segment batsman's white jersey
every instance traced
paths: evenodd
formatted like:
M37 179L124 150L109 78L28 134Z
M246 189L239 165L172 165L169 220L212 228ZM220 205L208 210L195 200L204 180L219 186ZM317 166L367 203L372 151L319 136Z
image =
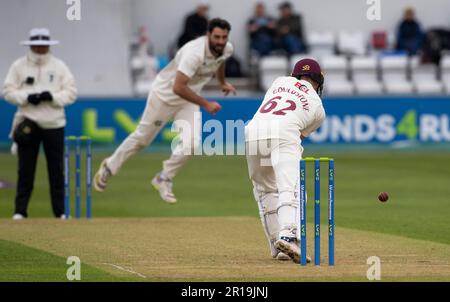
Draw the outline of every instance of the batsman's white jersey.
M288 76L284 76L276 79L268 90L260 107L246 128L246 140L251 141L265 139L281 139L298 142L301 134L306 137L320 126L325 118L325 112L320 97L309 82L301 80Z
M306 137L319 127L325 118L325 112L320 98L310 83L291 77L286 76L277 78L267 92L263 102L254 116L245 129L246 141L246 152L249 175L252 182L254 195L257 202L262 223L273 257L278 255L275 245L276 240L282 237L294 237L299 238L298 226L299 222L298 215L298 198L299 162L302 156L301 135Z

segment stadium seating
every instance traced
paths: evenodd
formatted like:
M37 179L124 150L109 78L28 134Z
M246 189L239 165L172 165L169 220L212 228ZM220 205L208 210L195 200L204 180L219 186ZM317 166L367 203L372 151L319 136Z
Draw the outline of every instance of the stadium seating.
M328 56L322 58L320 62L326 76L326 84L324 87L324 93L328 95L352 95L354 92L354 87L353 83L349 81L348 72L348 59L344 56Z
M337 48L339 53L349 55L365 55L367 51L367 40L362 32L347 32L343 31L338 33Z
M288 74L288 60L286 57L278 56L270 56L264 57L260 60L259 70L260 68L260 85L263 90L267 90L275 79L280 76Z
M308 35L309 53L313 56L320 59L322 57L334 55L335 51L335 46L336 40L334 34L331 32L313 32Z
M443 88L442 82L438 81L437 66L431 63L427 64L421 64L419 57L416 56L411 59L411 79L414 86L415 90L418 94L432 95L433 94L442 94Z
M356 56L351 58L350 62L350 66L353 82L355 86L355 90L358 95L378 95L383 94L383 88L378 78L377 61L376 57L370 56Z
M405 55L385 55L380 58L380 65L383 84L385 91L389 94L401 94L399 95L409 94L413 93L413 88L412 83L408 80L409 58Z
M393 50L386 50L382 47L392 48L392 33L383 32L380 43L368 50L364 34L360 32L340 32L336 38L332 32L313 32L308 35L310 53L294 55L289 59L283 56L272 56L262 58L259 62L259 72L260 88L265 91L275 78L281 75L288 74L299 59L311 58L320 62L324 71L326 83L324 91L325 95L407 95L415 94L422 95L438 95L444 93L450 94L450 54L444 53L439 66L432 64L421 64L419 57L409 57L404 53Z
M387 49L388 45L388 34L387 32L382 30L383 31L375 31L371 33L371 45L373 49L378 50L383 50Z
M448 94L450 94L450 55L447 55L442 57L440 62L441 74L441 78L445 88L445 92Z

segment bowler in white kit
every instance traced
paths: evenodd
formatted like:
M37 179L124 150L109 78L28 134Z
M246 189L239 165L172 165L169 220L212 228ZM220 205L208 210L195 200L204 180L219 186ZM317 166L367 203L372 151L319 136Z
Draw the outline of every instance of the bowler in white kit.
M268 90L260 107L246 127L245 131L246 143L246 153L249 175L253 185L254 196L257 202L262 223L269 244L272 257L281 260L291 259L298 264L300 258L299 237L298 227L299 221L299 162L302 157L303 149L301 145L302 140L320 127L325 118L325 113L320 96L323 89L324 79L319 63L311 59L304 59L297 62L290 76L283 76L276 79Z
M225 62L233 53L232 44L228 41L231 28L230 24L225 20L217 18L209 21L207 34L187 43L177 52L175 57L157 76L152 86L143 115L136 130L125 139L112 155L104 160L94 178L94 186L97 191L103 191L106 187L108 178L117 174L124 163L133 155L151 143L160 131L169 120L173 119L181 141L174 149L170 158L163 162L162 170L153 178L152 183L159 192L162 199L169 203L176 203L176 198L172 190L172 180L193 154L195 149L199 146L201 135L200 107L204 108L209 114L215 114L222 108L217 102L209 101L202 97L200 93L204 85L215 75L224 94L235 93L235 88L225 81Z

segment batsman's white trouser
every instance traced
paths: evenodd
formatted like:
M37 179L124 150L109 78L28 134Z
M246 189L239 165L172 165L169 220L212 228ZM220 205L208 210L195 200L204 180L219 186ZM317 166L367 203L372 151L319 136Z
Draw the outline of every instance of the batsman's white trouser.
M200 142L201 128L201 113L198 105L186 101L183 105L170 106L159 99L154 94L150 93L143 115L135 131L128 136L116 150L107 160L107 165L113 175L117 174L124 163L132 156L151 143L167 122L173 119L175 128L181 141L175 147L173 143L171 157L167 160L163 162L163 172L165 176L172 179L185 164L194 153L194 149L198 147Z
M260 140L256 141L251 141L246 143L246 150L249 175L254 187L254 194L260 210L260 214L264 229L273 253L273 246L274 240L278 239L277 229L280 236L293 236L300 237L297 231L299 224L299 196L298 192L299 172L299 163L303 149L298 142L291 142L283 140ZM265 207L264 203L268 196L277 196L278 200L276 210L277 219L267 216L274 214L273 206ZM268 222L274 225L267 225ZM263 211L266 207L268 211Z

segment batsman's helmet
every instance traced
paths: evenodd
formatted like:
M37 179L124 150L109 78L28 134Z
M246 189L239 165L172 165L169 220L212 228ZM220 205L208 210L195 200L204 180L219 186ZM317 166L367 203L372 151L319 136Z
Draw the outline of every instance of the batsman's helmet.
M324 77L320 66L318 62L312 59L302 59L296 63L291 75L299 80L301 76L308 77L319 84L317 91L320 97L322 94L324 81Z

